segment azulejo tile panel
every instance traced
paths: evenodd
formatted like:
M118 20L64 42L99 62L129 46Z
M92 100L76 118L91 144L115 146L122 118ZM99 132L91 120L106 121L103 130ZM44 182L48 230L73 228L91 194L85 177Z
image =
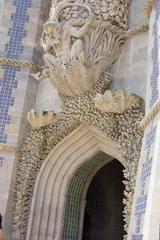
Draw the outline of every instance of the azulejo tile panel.
M144 137L144 146L142 150L141 158L143 158L142 162L142 166L140 172L139 182L137 196L134 208L134 217L135 221L134 226L134 235L132 235L131 239L134 240L139 240L143 239L143 227L146 210L148 195L148 188L150 180L152 168L153 156L153 150L155 146L155 142L157 130L157 126L152 124L153 125L149 126L146 134Z
M160 1L157 1L156 6L156 15L154 24L153 29L154 41L154 45L152 51L152 66L151 83L151 94L150 105L150 109L152 107L159 97L158 76L159 77L160 74L159 69L159 55L160 43L159 45L160 37Z
M24 49L23 40L27 35L27 31L25 29L26 27L26 23L29 22L29 16L27 15L27 11L32 5L32 1L30 0L14 0L12 3L15 8L15 12L11 14L10 20L11 22L11 26L8 30L8 35L10 38L9 43L6 43L5 48L5 57L7 58L16 59L20 59L21 54L22 54ZM9 113L9 108L14 105L15 101L15 97L13 95L13 90L17 88L18 84L18 82L16 79L16 73L22 70L18 67L6 66L1 66L2 74L0 75L2 75L0 79L0 143L4 143L3 144L7 143L7 133L5 133L5 127L9 124L11 123L11 116Z

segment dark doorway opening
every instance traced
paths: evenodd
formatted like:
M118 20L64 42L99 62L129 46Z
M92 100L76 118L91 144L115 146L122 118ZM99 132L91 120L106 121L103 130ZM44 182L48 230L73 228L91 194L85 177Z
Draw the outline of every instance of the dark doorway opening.
M123 203L123 193L124 189L123 178L123 167L121 163L117 160L113 160L102 168L98 172L94 177L89 187L86 197L86 205L84 217L83 234L82 240L123 240L124 232L123 209L124 208Z

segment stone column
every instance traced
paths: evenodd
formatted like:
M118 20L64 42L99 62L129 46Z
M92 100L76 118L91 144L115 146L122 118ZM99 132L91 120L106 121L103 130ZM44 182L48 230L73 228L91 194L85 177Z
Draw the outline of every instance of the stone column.
M6 233L6 239L11 239L7 236L10 232L11 220L11 213L13 198L11 189L14 182L15 171L16 167L16 153L17 149L23 140L26 130L28 126L26 122L26 115L29 110L34 107L38 82L37 83L34 79L30 77L31 68L29 66L25 67L18 66L7 63L10 60L21 60L38 64L41 59L41 49L37 47L38 41L42 30L42 26L48 15L48 7L45 0L44 2L43 11L43 16L41 13L42 2L35 0L14 0L12 1L0 0L0 37L1 41L0 48L0 212L2 213L4 222L4 227L7 228Z
M141 126L144 130L144 134L140 160L139 165L136 186L134 197L132 212L128 236L128 240L159 240L160 220L160 152L160 102L159 98L160 82L159 66L160 56L160 29L159 25L160 19L160 1L147 1L145 11L150 17L149 49L148 50L148 76L147 81L146 104L146 113L145 118L141 121Z

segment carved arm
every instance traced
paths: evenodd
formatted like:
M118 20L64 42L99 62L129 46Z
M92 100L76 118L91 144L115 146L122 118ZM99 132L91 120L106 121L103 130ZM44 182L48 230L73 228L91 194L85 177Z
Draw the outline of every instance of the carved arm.
M71 36L78 38L79 38L83 37L86 32L88 31L92 21L92 17L90 16L88 20L84 25L85 26L83 26L78 30L74 27L70 27L70 32Z

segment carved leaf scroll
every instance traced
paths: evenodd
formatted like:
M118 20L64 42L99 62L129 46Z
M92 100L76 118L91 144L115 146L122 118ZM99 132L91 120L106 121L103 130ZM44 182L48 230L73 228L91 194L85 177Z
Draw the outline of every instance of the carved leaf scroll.
M100 110L101 112L110 113L122 113L126 111L130 108L139 106L141 101L140 97L132 93L128 93L121 90L119 90L113 93L109 90L108 90L106 91L105 91L104 95L98 94L96 95L95 100L95 104L96 108Z

